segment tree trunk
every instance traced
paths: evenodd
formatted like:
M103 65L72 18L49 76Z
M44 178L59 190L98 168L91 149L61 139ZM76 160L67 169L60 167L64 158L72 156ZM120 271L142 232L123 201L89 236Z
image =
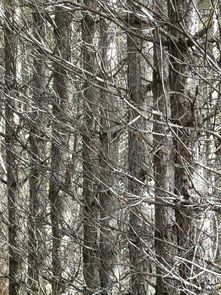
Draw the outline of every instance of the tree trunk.
M29 182L30 184L30 199L29 222L28 228L29 238L28 244L29 258L29 270L28 268L30 294L41 294L42 286L42 273L44 266L45 259L44 258L46 247L44 239L46 234L44 226L46 215L46 203L47 198L46 193L46 183L44 169L41 165L46 166L46 141L44 132L46 127L46 118L43 110L45 109L45 102L44 93L46 86L46 69L45 58L37 46L34 51L33 84L33 96L34 108L31 115L30 142L30 157L31 173ZM46 34L46 30L44 14L39 13L36 7L36 10L33 14L33 29L34 27L33 35L40 42L45 40Z
M205 292L211 292L213 283L206 270L208 265L206 261L211 255L212 249L211 237L207 236L211 229L212 217L209 211L200 209L200 204L206 204L209 194L205 171L202 164L205 164L205 155L203 151L205 144L203 140L204 135L196 130L200 125L202 114L202 106L201 99L198 94L199 85L197 79L194 62L197 62L192 56L187 44L180 41L184 36L175 28L185 28L186 35L196 33L198 21L197 0L190 3L187 1L171 1L168 6L169 8L169 18L174 27L170 29L170 34L176 37L176 42L170 41L169 51L171 56L170 61L170 72L169 77L170 83L172 111L172 120L177 126L174 130L175 139L174 144L176 151L175 163L176 167L175 172L175 191L177 198L181 203L181 207L176 212L179 252L178 259L180 267L180 274L183 288L181 292L183 295L187 292L197 292L201 294ZM195 207L190 205L194 203Z
M17 82L18 44L18 34L16 31L17 26L16 23L18 21L19 13L19 8L16 1L11 1L10 8L5 1L5 12L4 35L4 39L5 43L4 47L5 61L5 87L4 91L5 95L5 116L6 120L5 127L5 136L6 158L7 182L8 212L8 232L9 266L9 295L18 295L20 287L19 282L21 275L21 260L20 253L18 219L19 221L19 211L18 202L19 198L18 177L17 146L16 130L17 128L14 110L16 110L16 99L18 96Z
M117 179L115 171L117 170L119 152L118 148L119 142L119 138L116 134L116 127L118 127L119 117L119 103L117 98L106 92L101 91L101 96L100 105L101 109L100 113L101 117L101 134L100 138L101 142L100 155L100 187L102 192L100 194L100 280L101 290L103 295L116 294L119 290L119 267L118 263L119 247L118 216L118 211L120 207L116 189L117 189ZM102 51L101 60L102 76L104 80L109 81L113 82L113 72L116 68L117 61L116 26L110 21L106 19L101 19L100 24L100 47ZM111 0L109 4L112 8L116 1Z
M86 80L84 84L83 98L84 104L84 117L83 140L83 189L84 205L83 209L84 219L84 235L83 258L83 271L84 277L88 291L88 294L92 294L99 289L100 284L99 279L99 200L98 202L99 196L98 192L99 186L99 157L100 151L99 128L99 122L98 113L99 109L98 104L99 101L98 96L99 93L93 85L93 82L90 77L86 75ZM97 69L96 60L96 35L97 31L96 24L96 16L95 16L88 12L84 12L82 23L82 36L83 42L82 46L83 68L88 71L95 74ZM96 7L96 1L90 0L85 0L84 4L89 7L92 8Z
M53 123L51 157L51 164L52 174L50 184L49 196L51 207L52 237L53 235L52 260L52 270L53 274L52 289L52 294L60 294L65 291L64 276L64 260L65 262L64 252L62 249L62 240L65 234L65 215L67 208L67 197L62 188L67 187L69 180L70 169L69 165L70 161L68 152L69 146L69 140L66 131L66 124L68 121L68 107L71 102L72 94L69 73L64 69L60 63L54 63L54 86L55 96L53 106L53 114L54 118ZM56 54L67 61L71 61L71 40L70 36L71 32L71 28L72 14L60 8L56 8L55 13L55 24L54 33L56 44Z
M174 188L174 177L175 173L174 160L173 135L167 125L168 120L171 116L170 88L169 81L169 57L168 48L163 45L165 38L159 33L159 28L162 20L159 18L159 27L156 28L153 34L155 40L154 47L154 56L153 89L153 93L155 109L158 115L155 115L154 132L154 140L155 151L154 162L155 196L156 201L162 204L156 206L155 213L155 238L157 274L159 275L156 282L156 295L179 294L177 280L171 279L174 275L175 278L179 277L178 270L175 263L175 257L178 253L177 248L177 234L175 228L176 228L175 211L172 207L174 202L173 198ZM163 9L166 10L167 3L161 2L156 8L155 6L156 11ZM171 207L167 206L171 203Z
M128 85L130 97L130 101L132 105L128 112L129 120L129 143L128 151L129 171L130 175L129 182L129 192L135 196L132 200L136 205L130 204L130 219L129 223L130 227L129 236L130 240L129 249L130 253L131 275L131 288L130 292L135 295L154 294L154 289L153 287L154 281L150 274L155 272L151 261L154 255L154 245L153 240L154 224L153 207L144 201L153 197L151 193L151 181L153 184L153 159L151 152L153 142L152 133L152 123L147 119L151 117L152 98L148 91L148 81L150 81L150 76L151 70L148 64L148 43L140 37L145 28L141 19L136 14L143 13L140 11L136 11L131 3L130 8L131 12L128 16L128 24L132 32L137 35L128 34L127 40L128 62Z

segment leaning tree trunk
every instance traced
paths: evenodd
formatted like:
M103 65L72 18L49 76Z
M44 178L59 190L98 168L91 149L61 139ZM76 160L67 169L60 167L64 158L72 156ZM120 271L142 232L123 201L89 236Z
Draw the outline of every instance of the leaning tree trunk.
M161 204L156 205L155 214L155 236L156 258L156 270L157 274L156 287L156 295L179 294L177 278L179 278L178 269L175 263L175 257L177 254L177 235L175 229L176 222L175 218L174 199L174 180L175 172L174 161L173 135L168 126L168 121L171 117L170 85L169 84L169 57L168 48L165 44L165 37L160 33L160 29L165 30L166 28L162 24L162 19L159 19L159 25L155 30L153 34L154 38L154 57L153 88L154 106L155 104L154 143L155 150L154 163L155 197L156 202ZM157 11L163 9L166 11L167 4L163 1L154 9Z
M99 279L99 243L98 239L99 227L99 197L98 193L99 185L99 156L100 152L99 127L99 122L98 113L99 109L98 105L99 99L98 97L99 93L93 85L93 81L91 76L85 75L86 80L84 84L83 93L84 118L83 135L83 191L84 205L83 209L84 235L83 258L83 272L86 285L88 290L88 294L92 294L99 289L100 284ZM82 47L83 69L95 74L97 66L96 63L96 34L97 30L96 25L96 17L89 12L85 11L82 20L82 36L83 42ZM96 1L92 0L85 0L84 3L88 7L92 8L96 7Z
M131 31L127 38L128 66L128 84L130 107L128 114L129 120L128 129L129 143L128 151L129 171L130 175L129 180L129 191L132 195L131 200L135 202L129 206L130 213L129 220L129 224L130 228L129 233L130 244L129 244L131 276L131 280L130 293L139 295L152 294L154 291L153 286L154 280L151 275L154 271L152 261L154 254L154 244L153 240L154 224L153 210L152 206L148 204L152 196L151 191L151 182L153 185L153 159L151 152L153 146L152 127L151 117L152 99L151 94L148 93L148 80L150 83L151 69L148 63L148 43L142 39L142 32L146 31L142 19L138 16L143 12L134 10L132 3L128 8L132 11L128 15L128 24ZM128 1L129 5L133 1Z
M5 74L5 87L4 91L5 95L5 136L6 158L7 182L8 212L8 233L9 267L9 295L18 295L20 287L19 284L19 280L21 277L21 258L19 252L19 231L18 227L19 213L18 202L19 198L18 177L19 172L18 170L17 147L17 131L16 133L17 126L15 118L16 100L18 97L17 83L18 47L18 40L17 23L19 15L19 9L17 1L11 1L10 7L5 0L4 5L5 5L4 38L5 43L4 48Z
M117 197L117 178L116 174L119 155L119 151L118 147L119 143L119 138L117 132L119 117L119 102L116 96L115 96L103 91L101 92L100 105L101 109L100 114L101 117L100 122L101 127L100 136L101 145L100 150L100 187L102 192L100 194L100 285L102 294L116 294L119 290L119 267L118 262L119 248L118 211L120 207L119 200ZM102 78L107 82L104 86L108 85L109 80L113 83L113 73L116 68L117 60L116 27L112 22L103 18L100 21L100 37L101 59ZM117 0L113 0L108 3L113 7Z
M28 239L28 249L29 253L28 268L30 294L40 294L42 289L42 273L44 266L45 259L43 257L46 250L44 225L46 216L46 192L47 190L44 169L46 168L42 167L46 165L46 141L44 132L46 130L45 103L44 93L47 81L46 78L46 65L45 57L41 52L37 46L34 50L33 73L33 98L34 108L32 111L30 123L30 166L31 173L29 181L30 189L30 208L29 212ZM36 7L36 11L33 12L33 34L38 41L41 42L45 40L46 30L44 14L40 13Z
M176 150L175 163L176 167L175 174L175 193L181 205L176 211L176 215L178 236L179 254L177 258L180 268L180 278L183 288L181 293L194 292L202 293L212 290L213 281L210 275L206 272L212 251L212 243L210 233L212 220L210 211L200 209L201 205L206 205L207 201L210 197L204 167L206 158L203 151L205 145L204 140L205 135L197 130L200 127L202 114L202 100L199 94L201 85L198 81L200 76L197 76L198 66L190 48L191 43L188 37L196 33L198 23L197 1L190 2L186 1L170 1L168 5L170 22L174 25L170 29L170 35L175 38L170 40L169 50L170 56L170 68L169 75L171 95L172 113L171 120L177 127L172 129L175 137L174 144Z
M53 274L52 285L52 294L60 294L65 290L64 277L64 263L65 259L63 251L62 243L65 227L65 207L67 210L67 197L63 190L69 184L70 162L68 150L69 148L69 141L66 132L66 124L68 121L68 106L71 102L72 93L71 92L70 76L67 70L63 68L61 63L54 63L54 87L55 95L53 105L53 116L51 158L51 175L49 195L51 210L52 234L53 238L52 255L52 270ZM72 17L71 13L61 8L56 8L55 13L55 24L54 33L56 45L56 54L66 61L71 61L71 25Z

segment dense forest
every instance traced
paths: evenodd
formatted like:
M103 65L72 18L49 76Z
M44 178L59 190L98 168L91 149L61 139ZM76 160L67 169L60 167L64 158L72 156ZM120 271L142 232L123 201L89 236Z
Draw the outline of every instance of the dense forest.
M221 131L221 4L218 0L2 0L0 6L0 198L0 295L217 295L221 290Z

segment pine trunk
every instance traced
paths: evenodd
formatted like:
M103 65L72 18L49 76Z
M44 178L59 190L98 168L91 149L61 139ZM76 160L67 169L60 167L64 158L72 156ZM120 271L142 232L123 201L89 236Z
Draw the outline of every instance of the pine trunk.
M84 235L83 258L83 272L85 281L87 288L87 294L92 294L98 290L100 285L99 274L99 264L100 260L99 247L99 184L99 161L100 149L99 126L99 120L98 115L99 109L98 104L99 100L98 97L99 93L94 86L90 76L85 75L86 80L83 86L84 116L83 141L83 189L84 205L83 209ZM83 69L95 74L97 69L96 60L96 37L97 29L95 16L89 12L84 12L82 23L82 35L83 43L82 45ZM92 8L96 7L96 1L90 0L85 0L84 4L89 7Z
M118 216L119 200L117 197L117 179L115 171L117 171L119 152L118 146L119 144L119 139L115 131L118 126L119 117L119 102L117 98L106 92L101 91L100 103L101 109L100 113L101 117L101 134L100 139L101 143L100 154L100 185L101 189L100 198L100 265L100 281L101 291L103 295L116 294L119 290L119 267L118 263L119 247ZM107 83L103 86L107 86L109 81L113 83L113 73L116 68L117 61L116 26L110 21L106 19L100 19L100 36L101 60L102 76ZM116 1L111 0L109 4L112 8Z
M46 141L44 132L46 128L46 120L44 112L45 106L44 92L46 87L46 69L45 58L37 46L34 50L33 81L33 100L35 108L32 111L30 123L31 124L30 131L30 157L31 173L29 181L30 187L30 207L29 214L28 237L28 243L29 259L28 263L29 267L28 271L30 294L41 294L42 282L42 277L41 275L44 268L44 254L46 250L45 239L46 231L45 233L46 203L47 203L45 174L42 166L46 166ZM44 41L46 36L45 16L36 10L33 14L33 34L39 42Z
M175 28L185 28L185 36L192 35L198 30L198 14L197 7L198 1L188 2L190 1L171 1L168 6L169 8L169 16L171 23L175 26L170 28L170 34L175 37L177 41L171 41L169 47L170 57L170 72L169 77L171 94L172 114L172 122L176 124L178 128L174 128L174 146L176 150L175 161L175 193L181 205L176 211L176 215L179 251L178 256L180 275L183 287L180 293L192 292L201 294L212 291L213 282L205 269L208 267L207 261L211 258L212 248L212 241L208 234L211 230L212 217L211 213L208 209L204 211L200 208L203 203L205 205L210 197L204 167L206 159L204 152L204 137L206 136L197 130L200 126L202 115L202 101L198 93L199 84L194 62L198 63L195 58L191 56L191 53L187 43L181 41L184 35Z
M165 29L163 22L159 18L159 27L156 28L153 34L154 38L154 50L153 63L154 67L153 78L153 95L156 114L154 118L156 120L154 124L154 141L155 151L154 162L155 196L156 202L161 204L156 205L155 214L155 236L156 258L156 271L158 276L156 283L156 295L164 295L168 294L172 295L179 294L178 284L176 279L179 275L176 265L175 257L178 253L177 248L177 239L175 213L173 206L174 202L174 178L175 174L174 159L173 135L167 125L168 120L171 116L170 87L169 82L169 56L168 47L164 45L165 38L160 32L160 28ZM154 9L161 11L162 8L166 13L166 7L167 3L162 2Z
M66 288L65 284L64 251L63 238L65 234L65 216L68 207L67 202L67 197L63 190L69 185L70 168L69 139L66 133L66 124L68 121L68 107L71 102L72 94L71 89L70 76L67 70L63 68L61 63L54 63L54 86L55 96L53 106L53 121L51 157L51 164L52 174L50 184L49 196L51 207L52 237L53 235L52 260L52 270L53 274L52 289L53 294L61 294ZM71 61L71 28L72 14L61 8L56 8L55 13L55 23L54 34L56 45L56 54L66 61Z
M21 259L20 255L19 232L18 223L19 225L19 207L18 202L19 198L18 173L19 175L17 157L17 142L16 133L17 126L15 118L16 102L18 95L17 71L18 59L18 35L16 31L17 23L19 16L19 8L16 1L11 1L10 8L5 1L5 15L4 32L5 76L5 87L4 91L5 97L5 136L6 158L7 182L8 213L8 227L9 273L8 272L9 280L9 295L18 295L20 287L19 280L21 277Z
M146 202L146 200L151 200L152 196L151 192L153 183L153 159L151 152L153 143L152 130L152 122L147 119L151 118L152 97L148 92L148 81L150 81L150 76L151 70L148 63L149 54L148 51L148 42L144 41L141 36L146 28L138 15L142 12L136 10L131 3L130 9L132 13L128 14L128 25L133 34L128 34L127 41L128 63L128 86L131 106L128 112L129 122L128 157L130 178L129 176L129 191L132 195L129 209L130 211L129 224L130 228L129 233L130 242L129 246L131 270L131 283L130 292L135 295L154 294L154 277L150 276L154 273L154 268L151 260L154 255L154 245L153 238L154 220L153 207Z

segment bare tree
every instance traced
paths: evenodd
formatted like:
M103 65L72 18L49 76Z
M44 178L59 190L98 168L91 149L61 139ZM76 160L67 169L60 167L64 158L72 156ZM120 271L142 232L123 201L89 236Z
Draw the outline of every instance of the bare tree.
M208 292L212 290L212 281L207 281L209 277L207 272L202 271L201 267L207 267L206 259L211 259L208 254L212 251L211 237L208 236L211 227L212 217L208 210L200 210L200 204L206 204L209 198L209 192L204 167L205 159L203 137L204 135L196 130L200 125L203 104L198 92L200 71L196 71L197 65L190 49L191 42L180 42L181 38L187 39L195 39L191 36L199 37L198 28L198 1L186 1L182 2L172 1L168 4L170 22L176 26L169 28L171 37L169 49L170 57L170 64L169 79L171 95L170 96L172 107L172 122L176 124L178 128L173 128L174 140L174 145L176 150L174 161L176 166L175 173L175 193L178 199L185 204L176 210L177 230L177 236L179 248L178 256L179 268L182 284L181 294L186 294L186 292L197 292L197 289L203 292ZM190 206L191 202L198 204L198 208L195 210ZM176 29L181 27L181 31Z
M146 199L151 199L151 182L153 182L153 158L151 152L153 146L152 127L152 122L147 119L151 119L152 107L152 97L148 91L148 80L150 84L150 77L151 69L148 63L148 43L140 37L145 29L148 30L140 15L143 12L133 4L133 1L128 1L128 23L131 33L128 33L127 41L128 63L128 84L129 98L131 103L128 112L128 126L129 136L128 143L129 181L129 190L132 195L133 203L129 203L130 217L129 224L130 228L129 233L129 243L131 270L131 294L152 294L154 291L154 281L151 275L155 271L151 260L154 255L153 233L154 225L153 207L146 202ZM149 274L147 280L145 273Z
M99 163L100 145L99 132L99 104L98 91L94 86L90 75L86 75L86 79L83 86L84 114L83 139L83 190L84 206L83 210L84 220L84 236L83 259L83 269L84 277L89 294L92 294L99 289L100 284L99 277L99 219ZM85 11L83 15L82 24L82 56L83 68L96 76L97 62L96 58L97 32L96 15L94 15L88 11ZM85 0L84 3L88 8L94 9L97 5L97 1Z
M116 294L119 290L119 228L118 230L119 206L120 206L117 191L118 181L116 172L118 168L119 158L119 137L117 132L119 123L119 110L120 106L119 101L116 96L110 94L105 91L101 91L100 106L100 126L101 124L100 137L100 187L101 191L100 196L100 266L100 287L103 294ZM113 75L117 68L117 58L116 27L111 21L104 18L100 19L100 42L99 46L101 49L100 64L101 72L107 87L109 81L113 83L114 79ZM107 3L108 6L104 6L105 9L114 8L117 2L112 0Z
M154 3L156 15L156 28L154 31L154 47L153 64L154 68L153 75L153 92L155 112L154 137L154 149L155 147L154 164L155 194L155 199L161 204L156 206L155 215L155 239L157 271L156 291L157 294L179 294L177 280L173 279L179 277L179 274L175 257L178 253L177 248L177 239L175 213L175 209L168 204L173 204L174 198L174 177L175 173L174 160L174 146L173 134L167 124L171 117L172 111L170 96L169 70L170 64L170 58L167 45L165 47L165 36L161 33L160 29L165 30L166 28L164 20L161 16L164 12L166 18L168 14L166 1L160 1Z
M21 262L19 238L19 229L18 225L19 213L18 201L19 197L18 176L19 172L18 173L17 144L18 125L16 121L15 112L17 107L16 100L18 97L18 83L17 79L18 71L18 45L19 47L18 32L16 31L19 15L19 9L17 1L11 1L10 8L5 1L4 4L5 11L4 32L4 41L5 81L5 87L4 91L5 97L5 135L6 157L7 183L8 211L8 237L9 273L9 295L15 295L19 294L21 274Z
M72 95L71 91L70 78L68 70L64 69L60 63L56 62L54 64L54 88L55 94L53 104L53 116L51 158L51 165L52 173L50 183L49 197L51 206L52 238L53 245L52 248L52 270L53 274L52 285L53 294L59 294L65 290L64 279L64 263L65 259L62 251L62 239L65 233L65 216L67 205L67 197L64 192L64 188L67 188L70 180L69 177L70 168L69 163L70 159L69 148L69 137L67 136L65 131L68 120L68 107L71 102ZM54 34L56 45L55 51L58 56L66 61L71 61L71 40L70 36L71 32L71 28L72 14L61 7L57 7L55 10L54 27Z
M29 0L22 2L20 18L18 1L4 1L4 54L0 56L0 66L4 64L5 76L3 95L3 109L5 133L0 132L5 141L5 152L2 156L1 166L5 163L7 182L2 168L0 180L7 185L8 214L4 221L8 225L9 265L1 257L1 263L9 268L9 295L36 294L106 295L121 294L144 295L215 294L220 275L216 255L219 237L220 218L214 218L216 212L220 213L220 64L220 9L218 1L145 1L131 0L37 1L35 5ZM20 60L22 60L22 79L18 80L20 72ZM28 24L32 21L35 29L31 30Z
M46 60L45 56L41 51L37 45L34 49L33 72L33 99L34 107L32 111L30 123L30 171L30 205L28 230L29 234L28 248L29 254L29 268L28 272L30 293L41 293L42 285L42 272L44 269L45 255L47 255L44 237L46 233L45 231L47 196L46 180L45 175L47 161L46 148L46 139L45 132L47 119L45 115L45 97L44 93L46 89L47 82L46 75ZM32 14L33 18L33 35L40 42L44 42L46 37L45 13L40 13L37 6Z

